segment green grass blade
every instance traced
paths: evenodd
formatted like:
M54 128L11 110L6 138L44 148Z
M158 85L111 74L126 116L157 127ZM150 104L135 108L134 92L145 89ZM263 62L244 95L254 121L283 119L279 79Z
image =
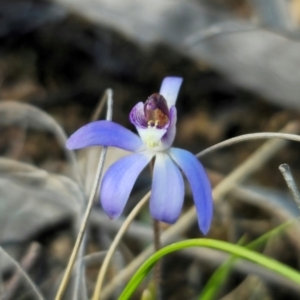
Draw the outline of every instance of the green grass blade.
M216 296L222 286L228 277L232 269L234 261L236 260L236 256L231 256L228 260L221 264L221 265L213 274L210 278L201 292L198 298L200 300L208 300L215 299ZM245 236L238 241L237 245L244 246L246 240Z
M269 258L263 255L237 245L235 245L222 241L215 240L209 239L191 239L169 245L163 248L149 257L137 271L126 286L123 291L118 300L124 300L129 299L141 282L149 272L153 266L159 259L168 254L185 248L194 247L203 247L215 249L227 252L235 256L246 259L252 262L256 263L273 271L299 284L300 282L300 273L293 269L271 258Z
M201 292L198 298L200 300L211 300L216 298L219 289L228 277L233 265L237 258L236 256L232 256L219 267L210 278ZM277 235L291 225L295 221L289 221L271 230L250 243L245 246L248 249L254 250L263 244L269 239ZM241 245L244 243L241 241L237 244Z

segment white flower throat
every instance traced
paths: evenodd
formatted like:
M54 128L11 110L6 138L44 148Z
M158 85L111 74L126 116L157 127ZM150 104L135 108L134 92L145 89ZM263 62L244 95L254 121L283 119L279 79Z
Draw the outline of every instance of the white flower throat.
M147 146L152 149L160 146L161 139L166 132L170 122L169 115L169 111L166 100L161 94L155 93L148 98L144 105L144 112L147 123L147 128L143 130L139 131L141 137Z

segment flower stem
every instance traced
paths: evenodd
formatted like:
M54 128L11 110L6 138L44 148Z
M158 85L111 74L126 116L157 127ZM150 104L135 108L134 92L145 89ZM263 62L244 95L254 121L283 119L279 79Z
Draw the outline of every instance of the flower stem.
M153 220L153 224L154 240L154 244L155 252L161 249L160 232L160 228L159 221L158 221L154 219Z
M160 299L161 297L161 260L159 260L154 267L153 277L153 281L155 286L156 294L156 299ZM161 248L160 229L160 223L158 220L152 219L153 221L153 225L154 245L154 252L158 252ZM153 158L150 164L150 169L152 177L153 177L153 173L154 165L155 160Z
M161 271L162 267L161 260L160 260L155 264L154 269L154 274L153 272L154 278L154 283L156 287L156 299L160 299L161 297ZM154 252L156 252L160 250L161 248L160 229L160 222L154 219L153 220L153 224L154 242Z

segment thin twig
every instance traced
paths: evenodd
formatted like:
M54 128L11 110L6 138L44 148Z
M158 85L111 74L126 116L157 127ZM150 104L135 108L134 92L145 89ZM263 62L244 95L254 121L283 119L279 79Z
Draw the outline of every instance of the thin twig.
M4 101L2 100L0 104L0 111L1 115L7 116L9 120L11 116L15 116L9 123L11 124L17 121L21 121L26 120L26 125L31 125L37 123L39 127L52 131L55 136L61 145L65 145L67 138L67 136L61 125L51 116L47 113L38 108L28 104L18 102L8 101ZM75 156L74 152L64 148L67 158L72 168L72 174L75 180L79 186L82 186L82 179L80 176L78 163ZM5 119L1 118L1 122L8 121ZM9 113L11 111L14 113Z
M76 241L69 260L67 267L55 298L55 300L61 300L67 285L72 272L73 267L76 259L77 254L84 236L87 226L90 214L93 207L94 199L97 192L98 188L99 181L101 177L107 150L107 147L103 147L100 157L94 182L86 210ZM111 121L112 115L112 107L113 103L112 96L112 90L108 88L107 93L107 114L106 119Z
M281 133L277 133L265 132L263 133L259 133L247 134L232 138L219 143L204 150L200 152L195 156L200 157L201 157L209 153L210 152L223 148L237 143L245 141L261 139L281 139L295 141L300 142L300 136L295 134ZM289 131L289 126L293 132L293 128L297 127L300 125L296 122L291 122L286 126L284 130Z
M286 144L286 141L278 140L265 142L261 147L244 162L234 170L222 181L213 189L213 197L216 203L218 201L226 194L238 183L257 170L267 161L280 149ZM124 269L115 277L103 291L101 300L106 300L109 296L121 282L128 279L144 261L148 257L153 253L153 246L150 246L140 254ZM183 233L192 225L193 225L197 217L195 208L191 207L173 226L169 227L162 235L161 240L163 246L175 239L175 237ZM287 124L283 130L292 133L297 133L299 130L299 124L295 122ZM225 141L222 146L217 147L215 148L210 146L209 151L203 151L198 154L202 156L212 151L232 144ZM238 137L233 139L240 141L244 141L248 139L243 135L241 139ZM248 136L249 140L254 139L253 135ZM295 140L295 134L288 134ZM275 137L266 135L264 138L273 138ZM263 138L259 133L257 138ZM283 138L281 133L277 138ZM296 140L300 142L300 137Z
M94 168L95 164L95 157L98 157L102 150L100 147L96 149L88 148L83 151L80 152L80 159L83 165L82 172L83 173L85 189L88 193L90 189L90 187L89 183L94 180L94 176L93 172L90 172L90 167ZM107 89L100 99L97 105L95 110L92 115L90 120L91 122L95 121L99 119L105 105L108 97L108 93L110 93L109 89ZM89 155L91 152L96 154L94 155ZM107 119L112 120L112 116Z
M103 228L109 232L113 233L113 234L117 232L119 230L123 223L125 219L124 217L121 217L113 222L107 222L107 215L100 211L93 210L91 216L90 221L94 226L98 226ZM147 243L151 240L153 239L153 237L152 228L151 228L140 221L133 221L131 224L130 228L127 230L126 235L131 238L135 239L140 240Z
M130 213L124 222L122 226L115 237L110 247L104 260L101 268L99 272L96 284L92 298L92 300L98 300L100 299L101 289L108 266L111 259L119 243L133 219L135 218L138 213L148 200L151 194L150 190L140 201L134 208Z
M20 264L24 271L28 272L33 265L36 260L36 259L39 254L41 248L39 244L34 242L29 246L29 248L27 252L22 260ZM20 280L22 275L22 273L19 268L17 271L6 286L5 291L6 291L3 297L1 297L1 300L5 300L12 299L20 284Z
M87 267L93 266L94 267L99 264L100 265L103 263L104 259L107 254L107 251L101 251L97 252L91 253L83 257L82 263ZM58 277L57 283L58 282L60 282L62 278L64 273L62 272ZM114 254L116 257L116 255L120 255L120 253L116 251ZM75 269L77 264L80 262L76 261L74 268Z
M217 186L217 192L223 194L222 190L226 193L235 186L237 182L241 182L243 180L251 173L258 169L276 153L286 144L286 140L270 140L266 142L258 149L247 159L241 164L228 176ZM290 122L284 127L282 131L284 132L288 131L293 132L299 132L299 124L294 122ZM290 134L278 133L277 137L281 136L282 139L287 136L292 137L297 137L300 143L300 137L294 134ZM233 143L225 143L216 144L223 147L226 145L230 145ZM219 147L210 147L211 151L219 149ZM205 155L203 153L208 154L208 151L202 151L199 156ZM249 137L251 140L255 134L251 134ZM235 144L239 137L229 140L231 141L235 139ZM244 141L244 136L241 136L240 141ZM218 201L219 197L214 197L215 201ZM270 138L269 136L266 137Z
M74 246L65 272L61 283L58 290L55 300L61 300L67 285L72 272L73 267L76 259L77 254L84 236L87 225L89 219L90 213L92 209L94 201L94 198L96 194L98 186L98 182L101 175L107 150L107 147L104 147L101 153L99 162L96 175L96 179L93 186L91 194L85 214Z
M19 263L12 258L8 253L4 251L4 249L0 247L0 251L1 257L3 254L3 258L11 262L17 269L24 278L31 288L33 292L35 297L34 299L44 300L44 298L38 288L32 281L29 277L27 273L23 270Z
M300 195L297 186L291 173L290 168L288 164L282 164L278 167L281 172L294 199L294 200L300 210Z
M91 121L95 121L98 120L103 110L106 103L107 95L108 92L109 94L109 90L108 89L100 99L94 112L91 118ZM110 120L112 119L111 117Z

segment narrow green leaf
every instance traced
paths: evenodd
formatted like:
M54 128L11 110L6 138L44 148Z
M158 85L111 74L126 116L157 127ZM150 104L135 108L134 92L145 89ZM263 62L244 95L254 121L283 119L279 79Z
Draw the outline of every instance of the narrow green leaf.
M229 274L231 270L233 265L237 258L236 256L232 256L219 267L210 278L201 292L198 298L200 300L210 300L215 299L220 288L225 281ZM295 221L289 221L271 230L250 243L245 246L248 249L254 250L269 239L277 235L293 223ZM242 240L238 242L238 245L244 245Z
M191 239L169 245L163 248L149 257L137 271L126 286L119 298L119 300L124 300L129 299L132 294L154 265L159 259L168 254L185 248L194 247L202 247L211 248L227 252L235 256L246 259L252 262L256 263L273 271L297 283L300 283L300 273L293 269L271 258L269 258L263 255L247 249L240 246L231 244L223 241L219 241L210 239Z

